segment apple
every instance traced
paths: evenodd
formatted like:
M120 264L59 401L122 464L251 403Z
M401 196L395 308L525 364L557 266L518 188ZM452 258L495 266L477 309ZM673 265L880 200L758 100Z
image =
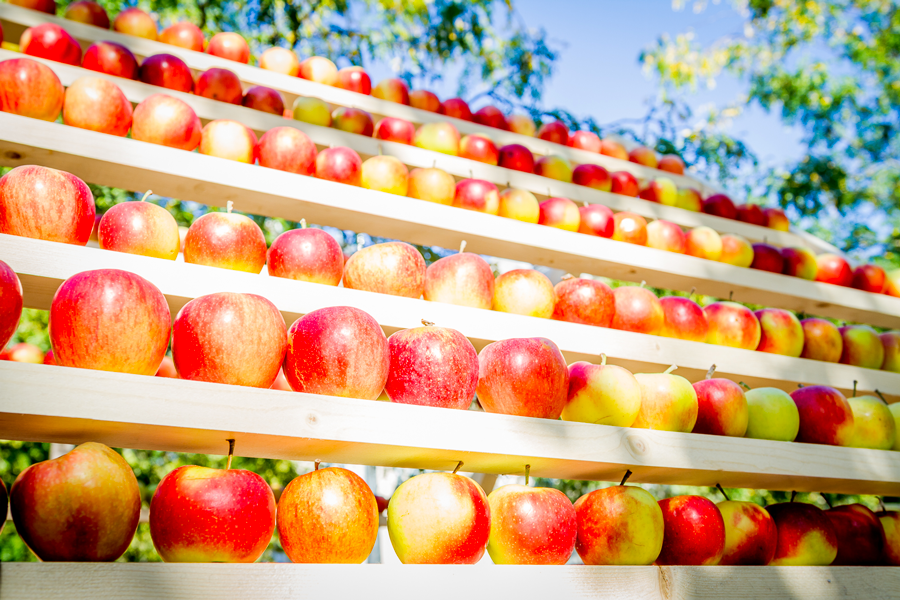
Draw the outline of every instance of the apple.
M82 55L81 45L66 30L54 23L44 23L27 29L21 35L19 43L20 51L24 54L76 66L80 66Z
M612 238L614 240L644 246L647 244L648 235L647 232L647 221L641 216L632 212L623 211L614 214L614 230Z
M199 149L200 154L208 155L253 165L256 161L257 139L255 133L241 123L233 120L220 119L208 122L202 131Z
M504 115L498 108L489 105L477 110L472 117L474 122L478 124L503 130L508 130L508 124Z
M388 532L394 550L402 564L475 564L483 557L491 532L491 515L488 500L480 486L469 478L453 473L426 473L409 478L397 488L390 500L387 511Z
M429 325L397 331L388 338L390 365L385 391L392 402L464 410L468 409L474 396L478 377L478 355L472 343L457 330Z
M341 247L333 237L321 229L303 227L285 232L277 237L267 252L267 270L269 275L301 281L336 286L340 283L343 274L344 262Z
M694 212L701 212L702 208L702 197L699 191L689 188L682 188L677 191L676 206L677 207Z
M754 257L750 268L782 274L785 268L785 260L778 248L766 243L757 243L752 245Z
M640 164L652 168L658 168L658 160L656 154L652 149L642 146L637 146L629 152L628 160L634 163Z
M754 312L760 324L761 335L759 343L756 349L758 351L794 357L801 357L805 342L804 329L798 318L792 312L781 309L765 308Z
M721 262L744 268L750 267L753 262L754 256L754 251L750 242L745 238L736 234L725 234L721 236L722 250L719 260Z
M456 128L448 122L433 122L423 124L416 132L413 139L413 144L417 147L453 156L457 156L459 152L460 136Z
M277 524L281 544L289 559L296 563L333 563L356 564L364 562L374 548L378 532L379 512L377 501L370 488L362 478L347 469L335 467L319 469L317 461L316 470L294 478L287 486L278 501ZM314 545L308 542L316 539Z
M124 9L115 17L113 24L113 29L118 32L152 40L156 40L158 36L158 32L156 23L150 15L137 7L132 7Z
M724 301L710 304L703 308L709 327L706 343L750 350L754 350L758 347L762 333L759 321L755 314L743 305L733 302Z
M885 534L885 541L884 564L891 566L900 566L900 512L884 510L877 513Z
M790 230L790 223L784 211L779 208L770 208L772 207L763 209L764 214L766 217L766 226L775 230L787 232Z
M55 0L9 0L9 3L13 5L17 5L22 7L43 12L55 16L57 8Z
M889 404L889 409L893 417L898 434L896 437L894 445L892 450L896 451L900 450L900 403Z
M29 343L21 342L3 349L0 353L0 360L34 364L42 364L44 360L45 356L39 347ZM15 334L15 322L13 330Z
M558 420L567 403L568 387L568 369L564 358L556 344L545 338L512 338L487 344L479 354L479 372L476 390L479 403L486 412Z
M415 135L415 126L408 121L402 119L390 117L384 117L375 126L373 136L378 139L400 143L412 146Z
M114 269L101 269L78 273L67 279L57 290L52 301L49 316L49 336L57 365L141 375L154 375L166 353L171 329L171 316L165 297L154 285L136 274Z
M387 339L378 323L366 312L352 307L338 306L324 308L308 313L293 323L288 332L288 345L283 366L284 374L294 391L316 394L374 400L381 394L388 376L390 358Z
M687 232L686 241L686 253L689 255L713 261L720 261L723 253L723 244L721 236L712 228L705 226L701 226L693 229Z
M157 377L180 379L173 361L169 356L164 356L162 361L159 366L155 375Z
M460 157L495 166L499 163L499 151L492 141L487 137L481 134L471 134L465 136L460 140L458 154Z
M530 137L534 137L536 133L536 125L532 118L526 115L518 114L513 114L507 117L507 124L511 132Z
M873 566L883 564L886 539L883 526L877 515L865 506L859 503L834 507L824 512L834 528L837 540L837 556L831 564L837 566L853 565L858 566Z
M92 77L80 77L66 89L63 106L63 119L65 124L76 127L123 137L127 135L131 127L133 114L132 106L118 86L108 80Z
M638 197L639 193L639 183L635 176L629 172L625 171L619 171L611 173L611 193L618 194L630 197Z
M250 50L249 46L242 36L233 32L221 32L214 35L209 41L205 51L211 55L245 64L249 64Z
M874 396L849 397L848 402L853 414L854 430L848 445L852 447L885 450L890 450L895 446L897 433L894 418L887 404L882 400Z
M371 80L369 76L361 66L351 66L340 69L337 74L337 79L333 85L338 88L359 93L366 95L370 95L372 89Z
M752 502L726 500L716 505L722 515L725 528L725 546L723 555L718 564L725 566L765 566L774 558L778 540L777 528L771 515L762 507Z
M506 188L499 196L498 216L510 218L528 223L537 224L540 219L540 204L534 195L530 191L514 188Z
M574 504L577 520L576 552L586 565L651 565L656 561L662 548L665 528L663 514L654 497L641 487L620 485L592 491L580 497Z
M414 108L436 113L440 111L441 102L435 94L429 91L423 90L413 90L409 92L409 104Z
M519 144L510 144L500 148L498 155L498 166L521 172L529 173L533 173L535 163L534 156L528 148Z
M133 113L132 139L190 151L198 147L201 141L202 133L200 120L191 108L181 100L162 94L153 94L138 104Z
M372 89L371 95L380 99L406 105L410 105L409 90L405 82L398 78L389 78L381 81Z
M843 343L843 346L840 363L872 369L880 369L884 361L884 348L878 335L872 328L866 325L852 325L839 328Z
M604 167L593 164L583 164L575 167L572 173L572 182L578 185L581 185L606 192L611 192L612 180L610 174Z
M777 388L758 388L746 391L745 395L749 411L749 418L745 437L750 438L791 442L795 440L799 431L800 423L800 416L797 406L787 393Z
M85 52L81 64L81 68L134 80L138 78L139 68L137 60L130 50L124 46L114 42L100 41L92 44Z
M762 208L756 204L744 204L736 206L737 214L737 220L747 223L760 226L766 226L767 220Z
M64 15L65 18L78 22L99 27L105 29L110 29L110 20L104 8L99 4L91 0L79 0L67 6Z
M749 418L749 411L748 404L741 386L728 379L709 377L693 384L698 400L698 414L696 423L692 431L696 433L725 436L744 437L747 430Z
M141 201L120 203L111 207L102 217L98 229L98 240L101 248L109 250L176 261L181 245L178 225L173 216L164 208L156 204Z
M318 178L345 184L357 186L361 185L362 160L354 150L346 147L333 147L325 149L318 153L315 162L315 176Z
M568 231L574 232L578 231L580 223L580 213L577 205L571 199L560 197L552 197L539 204L539 224Z
M577 528L576 512L572 503L564 493L556 489L532 487L525 485L506 485L492 491L488 498L490 509L490 532L487 550L494 564L540 565L565 565L572 554L576 542Z
M615 311L611 326L614 329L644 333L652 335L659 335L663 328L665 317L660 301L650 290L636 286L622 286L614 289Z
M0 260L0 348L4 348L16 331L23 307L23 289L21 283L13 269L6 263Z
M474 120L472 113L467 103L463 100L459 98L453 98L443 101L438 112L449 117L456 118L470 122Z
M684 175L685 166L684 161L677 155L666 154L661 157L658 162L657 169L679 175Z
M534 164L534 172L535 174L566 183L572 183L573 172L571 164L565 159L559 156L553 155L540 157Z
M786 275L797 277L811 281L816 279L817 270L816 255L808 249L803 247L787 247L781 249L781 254L783 258L784 267L783 272Z
M569 140L570 134L567 126L558 120L553 122L542 124L536 134L539 139L562 145L569 145Z
M674 182L670 179L666 177L660 177L648 182L647 187L640 191L639 196L641 198L667 206L675 206L677 203L677 188Z
M615 220L613 211L604 205L596 204L590 204L579 208L580 219L578 232L604 238L611 238L615 231ZM501 198L501 213L502 211L502 196Z
M729 219L737 219L737 210L735 205L731 199L725 194L715 194L702 201L702 212L713 215Z
M622 144L614 140L605 138L601 140L601 144L600 153L609 156L622 160L628 160L629 156L628 152Z
M815 280L820 282L829 283L841 286L850 287L853 280L853 271L850 265L844 258L834 254L824 253L816 256L817 272Z
M697 421L699 406L697 394L689 381L681 376L670 374L677 367L673 366L662 373L637 373L635 377L641 388L641 407L632 427L645 429L691 433Z
M374 122L371 115L367 112L360 109L343 107L338 107L332 114L332 127L336 129L355 134L371 137L374 132Z
M724 555L726 534L723 516L716 505L711 501L701 496L683 495L658 501L663 514L665 529L662 549L656 561L656 565L717 565Z
M183 250L184 262L254 273L260 273L265 264L267 248L263 232L253 220L246 216L230 212L231 201L227 212L209 212L194 220L185 237Z
M402 242L387 242L366 247L353 254L344 267L344 287L354 289L411 298L419 298L423 292L426 267L423 257L415 247Z
M871 264L867 264L858 267L854 270L851 282L851 287L873 293L880 294L884 293L887 278L886 273L881 267Z
M653 248L665 251L683 254L686 252L686 235L682 229L676 224L665 220L657 220L648 224L647 229L647 246Z
M896 331L889 331L879 335L884 351L884 361L880 369L893 372L900 372L900 332ZM842 347L842 338L841 340L841 349ZM0 335L1 340L3 335ZM838 362L836 360L831 362Z
M493 310L497 311L541 318L551 318L554 312L555 305L557 300L553 285L544 274L532 269L515 269L498 276L495 281L494 293L492 305Z
M464 179L456 184L454 197L452 205L458 208L494 215L498 215L500 202L497 188L493 183L478 179Z
M298 96L294 101L292 107L292 113L293 119L324 127L330 127L332 122L331 112L328 104L321 99L310 97Z
M240 80L232 71L220 68L211 68L200 75L197 79L195 89L196 95L211 99L233 104L241 105L243 100L243 92Z
M579 130L571 133L568 137L567 146L600 154L601 141L598 135L589 131Z
M206 42L204 34L199 27L187 21L181 21L175 23L164 29L159 34L158 41L186 49L198 52L203 52Z
M103 444L87 442L58 458L33 464L20 472L9 492L10 509L17 533L41 561L91 562L116 560L126 551L134 536L140 516L141 503L139 486L134 474L123 457Z
M0 177L0 233L84 246L88 242L95 219L94 199L88 186L80 179L66 172L39 166L18 166Z
M843 350L843 339L841 333L833 323L824 319L816 318L808 318L801 321L804 337L804 345L801 357L810 359L836 363L840 361Z
M605 353L599 366L583 361L572 363L568 368L568 387L567 400L561 414L561 420L591 423L622 427L632 427L640 411L642 400L641 386L632 373L622 367L606 364Z
M689 298L674 296L670 296L659 299L664 315L664 323L659 335L666 337L699 342L706 342L708 328L707 320L702 308L695 302Z
M826 566L831 564L837 556L838 540L834 527L824 511L810 504L795 502L787 502L767 506L766 510L772 517L776 525L778 541L774 558L769 564L775 566Z
M7 489L5 483L0 479L0 514L8 514L9 499ZM1 533L6 520L4 519L0 524L0 531ZM0 43L2 43L1 39Z
M409 172L407 196L414 198L448 206L452 205L456 190L456 182L453 176L445 171L435 168L416 168Z
M607 284L595 280L570 277L562 280L553 288L557 299L552 316L553 319L602 327L610 327L614 315L615 303L613 292Z
M293 77L297 77L300 72L300 62L295 53L289 49L280 47L270 47L261 54L258 60L258 64L259 68L271 71Z
M799 388L790 394L799 411L800 419L800 429L795 441L806 443L846 446L851 442L854 430L854 420L852 410L845 397L834 388L819 385Z
M306 134L292 127L277 127L267 131L259 140L257 146L258 164L261 166L308 176L315 175L317 150L315 145Z
M493 273L487 262L477 254L460 252L440 259L429 265L426 270L423 296L424 300L491 310L495 284Z
M157 54L144 59L139 70L139 78L142 82L190 94L194 87L193 77L189 68L180 58L169 54Z
M894 297L900 297L900 269L895 269L887 272L887 279L884 293Z
M372 156L361 164L361 184L363 188L403 196L407 196L409 180L409 172L405 164L395 157L386 155Z

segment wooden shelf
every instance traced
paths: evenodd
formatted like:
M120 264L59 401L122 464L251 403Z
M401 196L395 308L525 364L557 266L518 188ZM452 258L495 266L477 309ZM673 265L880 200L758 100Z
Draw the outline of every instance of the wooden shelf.
M442 154L399 143L389 142L284 118L259 111L170 90L163 90L159 87L98 73L48 60L34 58L52 68L66 87L82 76L101 77L117 84L129 100L135 104L156 93L164 92L182 100L192 107L204 123L214 119L232 119L243 123L255 131L258 136L275 127L290 126L305 132L319 148L337 145L354 148L364 159L382 153L396 157L410 167L430 167L436 164L459 179L475 177L493 182L502 189L508 186L529 190L542 200L551 195L568 197L579 203L587 202L604 204L617 211L631 211L642 215L649 219L666 219L688 228L705 225L724 233L737 233L753 241L767 240L780 246L804 246L819 251L830 251L834 249L815 237L779 231L742 222L666 206L641 199L603 192L574 184L560 182L540 176L488 165L467 159ZM0 50L0 61L22 55L6 50Z
M288 325L301 315L326 306L344 305L355 306L371 314L389 334L399 329L419 326L422 319L462 331L478 349L493 341L516 337L546 337L557 343L569 362L584 360L598 363L600 353L606 353L612 362L636 372L658 372L673 364L679 365L678 373L693 381L701 380L712 363L717 364L717 376L745 382L753 387L774 386L790 391L796 389L797 383L830 385L850 394L855 380L861 393L878 389L892 401L900 400L900 374L770 354L615 330L366 292L139 256L0 234L0 257L19 274L24 288L26 306L48 310L55 291L64 280L81 271L105 268L116 268L137 273L152 282L166 295L173 315L188 301L198 296L223 291L254 293L268 298L281 310Z
M242 456L428 469L451 470L462 460L465 471L524 475L526 463L531 466L531 476L585 480L618 481L629 468L634 482L787 490L900 495L900 453L624 428L324 396L4 361L0 365L3 399L0 405L0 439L65 443L102 442L109 446L207 454L225 454L228 438L236 439L236 452Z

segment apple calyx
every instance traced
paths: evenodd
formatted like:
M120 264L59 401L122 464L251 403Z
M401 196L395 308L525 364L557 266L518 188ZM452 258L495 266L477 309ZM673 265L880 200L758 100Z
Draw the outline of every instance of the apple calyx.
M630 469L627 469L625 474L619 485L624 486L627 481L633 473Z
M725 499L726 501L730 501L730 499L722 487L720 483L716 482L716 487Z
M452 473L455 474L458 472L463 465L464 463L463 461L459 461Z
M673 365L671 366L665 370L663 374L669 374L678 368L677 365Z
M230 470L232 462L234 451L235 443L235 439L229 439L225 440L229 443L229 448L226 466L226 470Z
M705 379L711 379L716 370L716 366L714 363L709 369L706 374Z
M527 487L529 483L530 473L530 464L526 464L525 467L525 484Z
M140 201L143 202L150 196L153 194L152 190L147 190L147 191L142 197Z
M321 459L316 459L314 463L314 470L317 471L318 471L321 463Z

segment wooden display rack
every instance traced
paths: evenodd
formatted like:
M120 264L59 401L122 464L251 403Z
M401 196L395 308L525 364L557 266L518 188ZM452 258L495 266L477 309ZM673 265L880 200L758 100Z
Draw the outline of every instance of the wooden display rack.
M222 454L225 438L236 438L239 453L246 456L450 470L461 460L468 471L492 474L522 474L527 463L538 477L617 481L628 468L637 482L900 496L900 453L642 430L413 406L67 368L0 362L0 439L72 443L96 441L119 447ZM721 264L409 199L0 113L0 165L39 164L66 170L90 182L221 206L233 200L241 211L335 226L416 243L454 247L466 239L470 251L565 269L724 297L877 325L900 329L900 299ZM11 563L0 565L0 600L24 598L236 598L315 598L390 593L393 598L448 598L468 594L530 597L670 599L677 598L897 598L900 569L831 567L468 567L455 566L95 564ZM900 400L900 374L884 372L376 294L29 239L0 235L0 259L10 264L23 282L26 306L46 309L62 281L83 269L118 268L141 274L164 292L173 314L191 298L220 291L253 292L271 299L289 322L314 309L334 305L352 305L371 313L388 334L426 319L461 331L478 347L506 337L544 336L556 341L569 362L610 356L610 361L635 371L657 371L675 362L688 379L699 380L712 362L721 377L792 390L799 383L883 392L890 401ZM437 165L460 178L472 175L505 185L607 205L692 227L702 225L784 245L805 245L823 252L830 246L800 233L785 233L615 195L282 118L165 89L189 103L204 121L231 117L261 133L277 125L301 128L318 146L347 145L365 156L385 152L414 167ZM356 106L379 116L395 116L418 123L447 119L438 115L0 3L0 19L9 39L38 22L57 21L85 45L97 40L117 41L141 56L164 52L181 56L194 70L220 66L236 72L244 82L278 88L289 102L298 95L316 95L335 105ZM637 165L453 119L461 132L488 131L500 144L521 143L538 153L558 153L578 163L592 162L647 178L656 173ZM141 83L111 78L133 103L162 90ZM45 60L66 85L91 72ZM679 185L713 189L687 177L676 177ZM19 55L0 50L0 61Z

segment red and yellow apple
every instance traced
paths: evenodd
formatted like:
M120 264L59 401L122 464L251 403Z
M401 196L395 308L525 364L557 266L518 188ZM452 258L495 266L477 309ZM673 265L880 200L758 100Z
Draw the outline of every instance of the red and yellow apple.
M614 224L612 239L618 241L643 246L647 244L648 235L647 230L647 221L641 216L635 213L625 211L615 213L613 218Z
M659 335L666 337L699 342L705 342L706 340L709 326L703 309L695 302L689 298L677 296L670 296L659 299L664 315L664 323Z
M209 212L196 219L190 227L184 241L183 253L185 262L254 273L260 273L265 264L267 248L263 232L253 220L246 216L228 212Z
M267 272L272 276L326 285L337 286L342 279L344 264L343 254L340 246L336 240L322 229L312 228L301 228L284 232L275 239L267 253Z
M642 146L637 146L628 153L628 160L634 163L643 165L654 169L658 167L658 159L656 154L652 149Z
M582 361L572 363L568 368L568 387L567 400L561 414L561 420L591 423L622 427L631 427L640 412L642 397L641 387L634 375L626 369L615 365L607 365L604 354L601 364L597 365Z
M534 173L552 179L566 183L571 183L573 174L572 167L567 160L560 156L554 155L540 157L534 164Z
M605 138L601 140L601 144L600 153L609 156L622 160L628 160L629 156L628 152L623 145L615 140Z
M699 407L697 393L687 379L671 373L672 368L662 373L639 373L634 375L641 388L641 407L637 417L631 427L637 428L690 433L697 422Z
M167 210L156 204L141 201L120 203L111 207L102 217L98 229L98 240L101 248L114 251L153 257L169 260L177 260L181 245L180 234L176 220Z
M775 230L787 232L790 230L790 223L784 211L779 208L770 208L772 207L763 209L766 220L766 226Z
M250 53L250 49L245 39L237 33L231 32L221 32L214 35L209 41L205 51L211 55L245 64L249 64Z
M688 255L714 261L720 261L724 248L722 239L718 232L707 226L701 226L690 230L687 234L686 245L686 252Z
M614 316L610 326L615 329L655 335L659 335L663 328L665 320L665 315L659 299L649 290L636 286L621 286L613 290L615 305Z
M719 378L709 378L693 384L698 400L698 415L696 423L692 431L696 433L725 436L744 437L747 430L749 418L749 411L748 404L741 386L730 380Z
M765 507L775 522L778 539L774 558L769 564L775 566L826 566L832 564L837 555L837 536L834 528L829 519L822 510L810 504L798 502L785 502Z
M465 158L490 165L497 166L499 159L499 152L495 144L487 136L480 134L470 134L465 136L460 140L459 145L458 154L461 158Z
M361 182L362 161L359 155L352 149L345 147L333 147L324 149L315 158L315 174L317 178L349 185L360 186Z
M559 121L551 121L553 122L542 124L537 131L537 137L542 140L563 145L569 145L569 138L570 134L567 126Z
M658 565L717 565L724 554L726 537L724 519L717 506L711 501L701 496L686 495L669 498L659 501L665 525L665 530L662 549L656 563Z
M572 173L572 183L607 192L611 192L612 180L609 171L600 165L590 164L582 164L575 167Z
M499 196L498 216L510 218L528 223L537 224L540 219L540 204L534 195L530 191L513 188L506 188Z
M119 43L104 41L92 43L85 52L81 64L82 68L134 80L138 78L139 66L135 57L129 49Z
M55 72L42 63L25 58L0 61L0 111L51 122L56 120L62 110L64 99L64 89Z
M648 224L647 229L647 246L653 248L665 251L683 254L686 252L687 241L687 237L683 230L676 224L669 221L661 220L656 220Z
M756 349L758 351L794 357L800 357L803 351L805 340L803 327L799 320L792 312L781 309L771 308L766 308L754 312L760 324L761 335L759 343Z
M753 247L747 239L737 234L726 234L721 236L722 250L719 260L721 262L744 268L750 267L753 262L754 256Z
M578 206L571 199L560 197L552 197L539 204L539 224L568 231L574 232L578 231L580 224L580 214Z
M504 115L498 108L488 105L476 111L472 116L473 121L478 124L503 130L508 130L508 124Z
M241 105L243 100L243 92L240 80L237 75L227 69L217 68L211 68L201 74L197 79L195 86L195 95L232 104Z
M409 89L405 82L398 78L389 78L381 81L371 90L371 95L377 98L405 105L410 105Z
M312 97L298 96L294 101L292 107L292 113L293 119L304 122L325 127L330 127L332 122L331 111L328 104L320 99Z
M115 17L113 24L113 29L118 32L152 40L156 40L158 35L157 25L150 15L137 7L131 7L123 10Z
M456 181L452 175L438 168L416 168L409 172L407 196L426 201L444 205L452 205L456 190Z
M437 95L432 92L425 90L411 90L409 93L409 104L414 108L431 112L438 113L440 109L441 102Z
M841 446L848 446L852 440L854 431L854 421L852 409L843 394L831 387L817 385L799 388L790 394L799 411L800 419L800 427L796 440L800 442Z
M190 151L195 149L201 143L202 131L200 120L191 108L181 100L162 94L154 94L145 99L134 109L131 135L133 139Z
M889 331L879 335L884 351L884 360L880 370L895 372L900 372L900 331ZM838 362L836 360L831 362Z
M762 333L760 324L755 314L746 307L738 303L725 301L713 303L703 308L709 325L706 343L750 350L754 350L758 347Z
M836 363L840 361L843 350L843 340L840 330L832 323L824 319L816 318L808 318L801 321L804 337L804 344L801 357L810 359Z
M111 23L105 9L99 4L91 0L79 0L67 6L64 14L64 18L82 23L99 27L103 29L109 29Z
M459 152L460 136L456 128L450 122L433 122L424 124L418 128L413 139L413 144L417 147L453 156L457 156Z
M487 550L494 564L541 565L565 565L572 553L576 542L577 528L576 512L572 503L563 492L552 488L529 487L525 485L507 485L494 490L488 497L490 512L490 532Z
M458 208L494 215L498 215L500 202L498 189L493 183L478 179L465 179L456 184L454 196L452 205Z
M59 62L70 65L79 66L82 58L82 50L77 40L64 29L55 23L42 23L24 30L20 38L19 45L20 51L24 54Z
M655 498L641 487L620 485L592 491L580 497L575 503L577 527L576 551L586 565L651 565L656 561L662 548L665 528L663 514Z
M552 316L553 319L602 327L610 327L614 315L615 303L613 292L607 284L596 280L570 277L559 282L554 288L557 299Z
M452 98L442 102L439 113L449 117L456 118L467 121L473 121L473 115L467 103L460 98Z
M895 446L897 438L897 430L893 415L887 404L880 398L870 395L849 398L848 402L853 413L854 431L849 443L850 447L890 450Z
M596 204L591 204L579 207L580 220L578 232L604 238L611 238L615 231L615 219L613 211L604 205Z
M415 135L415 126L410 122L402 119L390 117L384 117L375 126L373 136L378 139L400 143L412 146Z
M778 540L777 528L771 515L762 507L752 502L726 500L716 505L722 515L725 528L725 550L718 564L726 566L764 566L770 563L775 556Z
M74 82L66 90L63 108L63 120L67 125L122 137L126 136L131 128L133 112L131 104L117 85L107 80L93 77L81 77Z
M362 188L403 196L407 195L409 183L409 172L405 164L395 157L386 155L372 156L361 164L361 184Z
M544 273L531 269L515 269L502 274L496 278L492 306L495 311L542 318L551 318L557 300L553 285Z
M423 257L415 247L402 242L387 242L366 247L354 253L346 263L344 269L344 284L346 288L418 299L423 293L426 267Z
M493 300L495 283L493 273L487 262L477 254L460 252L440 259L431 264L426 270L423 296L424 300L491 310Z
M784 260L783 274L796 277L812 281L816 279L818 269L815 254L807 248L803 247L788 247L780 249L781 254Z
M840 363L872 369L881 369L884 359L884 348L877 332L867 325L851 325L839 328L843 344Z
M847 260L840 256L828 253L824 253L816 256L817 272L815 280L821 282L847 287L851 286L853 279L853 270Z
M534 121L531 117L521 114L513 114L507 117L507 124L511 132L530 137L534 137L536 133L536 126Z
M685 165L680 156L668 154L660 157L657 167L658 169L679 175L684 175Z
M332 114L332 121L331 126L336 129L350 133L371 137L374 132L374 122L371 115L367 112L360 109L344 107L337 107Z
M639 183L635 176L629 172L625 171L619 171L611 173L611 193L632 197L638 197L639 193Z
M601 149L601 141L598 135L589 131L579 130L569 134L567 146L599 154Z
M340 69L337 74L337 79L333 85L342 89L359 93L366 95L370 95L372 90L371 79L362 67L358 66L351 66Z
M878 294L884 293L887 281L886 272L881 267L871 264L866 264L856 268L853 272L853 276L851 282L851 287L865 291Z
M206 42L205 37L201 29L192 23L184 21L174 23L159 33L158 41L186 49L198 52L203 52L205 47Z
M267 131L259 140L256 148L258 163L261 166L308 176L315 175L317 150L315 145L306 134L292 127L277 127Z
M297 77L300 72L300 62L296 54L289 49L277 46L268 48L259 56L258 63L259 68L283 74L292 77Z

